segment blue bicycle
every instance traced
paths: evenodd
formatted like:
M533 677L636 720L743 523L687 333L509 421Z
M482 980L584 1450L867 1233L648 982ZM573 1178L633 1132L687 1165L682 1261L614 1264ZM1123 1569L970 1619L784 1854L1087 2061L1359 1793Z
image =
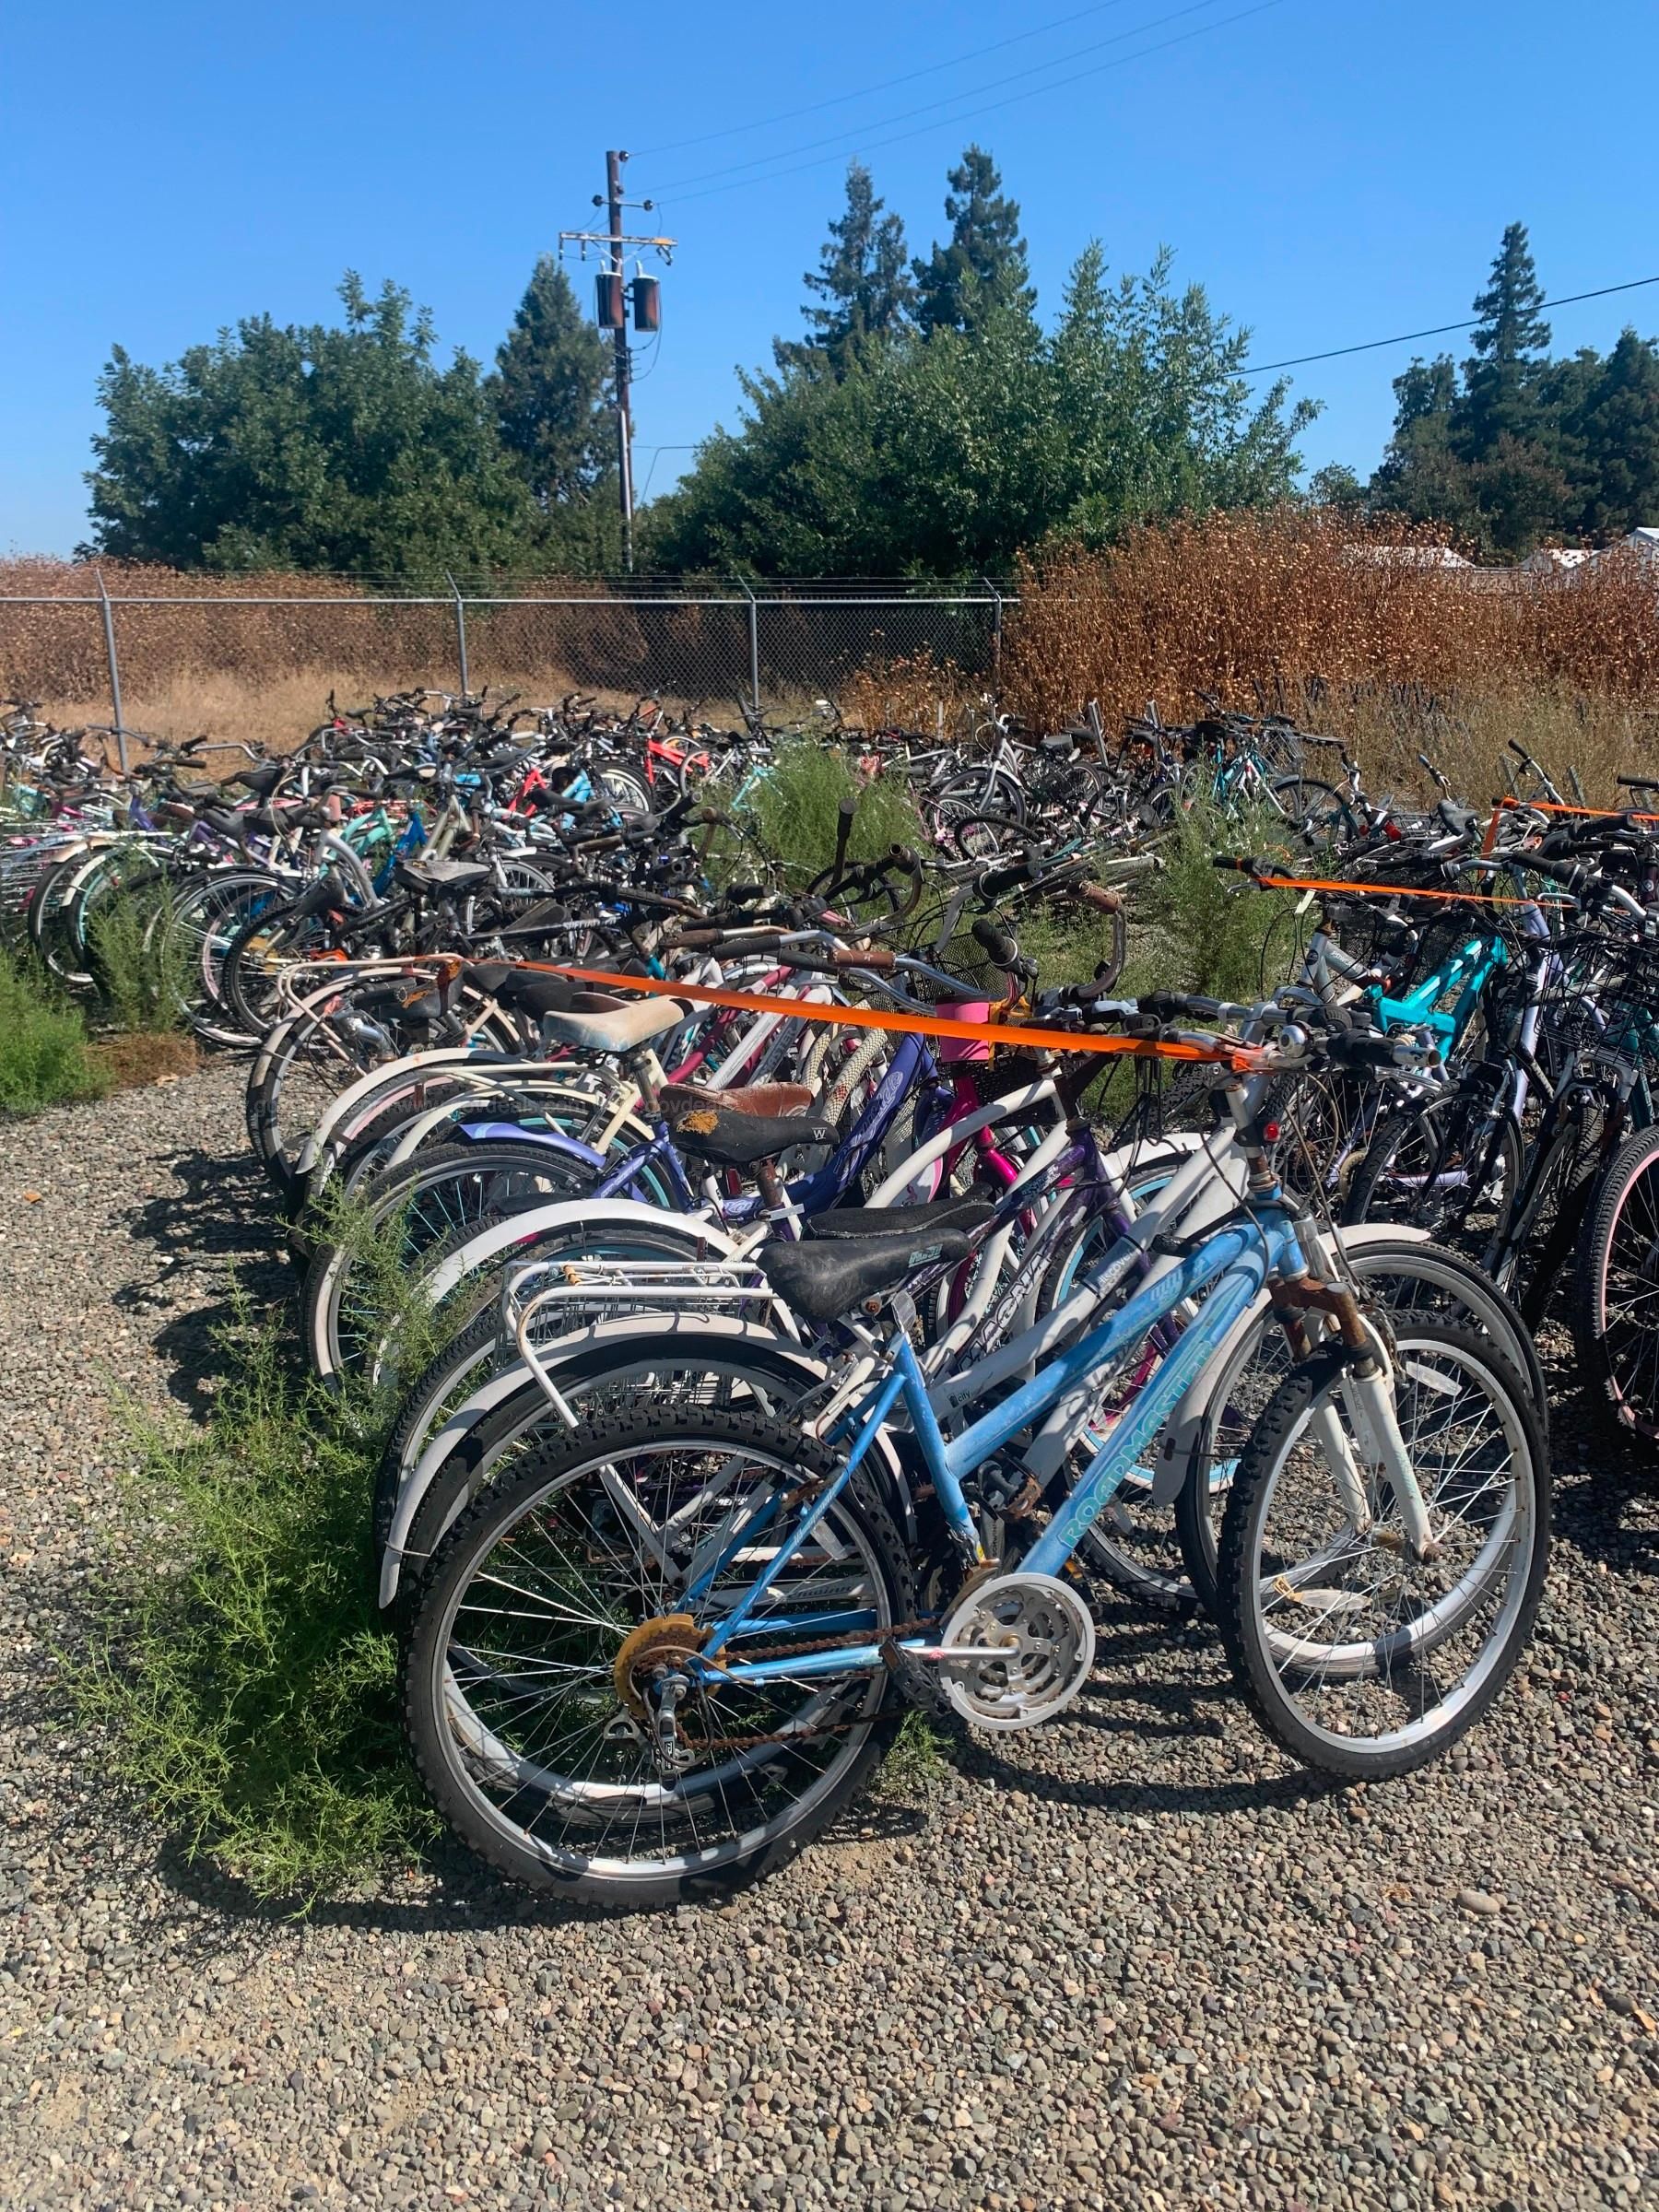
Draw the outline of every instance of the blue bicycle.
M1433 1316L1368 1312L1343 1274L1335 1244L1277 1181L1262 1105L1273 1078L1300 1065L1400 1073L1432 1056L1431 1042L1312 1029L1318 1009L1288 1003L1256 1009L1242 1038L1160 1032L1149 1050L1210 1053L1224 1072L1218 1131L1093 1264L1063 1309L966 1372L925 1373L912 1342L915 1299L969 1252L968 1230L889 1229L861 1238L768 1247L760 1265L796 1311L842 1329L848 1380L806 1428L759 1404L734 1408L670 1396L555 1438L481 1496L444 1538L413 1602L405 1648L406 1725L426 1786L463 1840L512 1878L569 1896L631 1906L662 1905L775 1868L825 1827L868 1773L906 1696L996 1734L1055 1720L1079 1697L1094 1662L1094 1627L1076 1554L1088 1530L1265 1286L1296 1360L1257 1422L1230 1485L1219 1555L1218 1621L1239 1688L1271 1736L1308 1766L1348 1779L1404 1773L1439 1754L1488 1709L1531 1635L1548 1547L1548 1469L1536 1412L1489 1339ZM1159 1324L1180 1315L1180 1334L1110 1423L1079 1479L1069 1451ZM1194 1190L1218 1175L1240 1196L1192 1231ZM921 1504L919 1541L903 1543L892 1506L895 1482ZM1191 1001L1201 1018L1246 1013Z

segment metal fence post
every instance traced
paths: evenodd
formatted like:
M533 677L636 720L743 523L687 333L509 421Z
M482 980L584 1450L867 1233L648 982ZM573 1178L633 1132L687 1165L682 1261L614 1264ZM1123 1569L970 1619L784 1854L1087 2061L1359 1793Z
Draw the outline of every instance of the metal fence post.
M453 599L461 688L464 697L470 695L468 653L464 600L453 573L446 569L444 574Z
M95 566L94 571L100 595L114 725L121 770L124 775L129 771L129 759L124 728L117 653L112 605L100 568Z
M757 598L747 582L739 577L738 582L747 600L748 613L750 674L750 703L752 711L758 715L761 709L759 648Z
M992 643L992 653L994 688L1000 690L1000 681L1003 621L1003 597L996 585L989 578L982 577L981 583L991 594L994 605Z

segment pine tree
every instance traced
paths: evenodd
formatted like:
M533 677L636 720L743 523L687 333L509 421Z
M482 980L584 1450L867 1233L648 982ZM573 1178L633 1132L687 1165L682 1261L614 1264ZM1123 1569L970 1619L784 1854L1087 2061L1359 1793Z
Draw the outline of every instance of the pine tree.
M1457 441L1464 458L1479 461L1492 453L1500 438L1528 439L1537 425L1538 371L1552 333L1540 313L1544 299L1524 225L1514 222L1506 228L1487 288L1472 303L1482 323L1472 335L1473 359L1465 364L1465 402Z
M885 201L875 194L869 170L856 159L849 164L844 214L831 221L818 273L806 273L804 283L826 303L802 310L811 336L804 341L775 341L774 352L779 367L827 365L839 373L851 364L865 342L895 336L908 326L914 295L908 266L902 218L897 214L883 214Z
M539 257L507 337L497 351L497 369L487 383L503 447L512 455L543 512L563 503L587 501L612 465L613 436L606 405L608 365L603 337L582 314L567 275L550 254Z
M1583 488L1583 507L1573 522L1578 535L1602 542L1659 521L1659 346L1627 327L1609 356L1595 360L1581 402L1567 421L1576 465L1573 473Z
M945 213L952 228L948 243L934 245L929 258L912 263L917 292L916 320L924 335L938 328L966 329L992 299L1031 307L1026 242L1020 233L1018 203L1002 194L1000 174L990 154L976 145L969 145L959 165L948 171Z

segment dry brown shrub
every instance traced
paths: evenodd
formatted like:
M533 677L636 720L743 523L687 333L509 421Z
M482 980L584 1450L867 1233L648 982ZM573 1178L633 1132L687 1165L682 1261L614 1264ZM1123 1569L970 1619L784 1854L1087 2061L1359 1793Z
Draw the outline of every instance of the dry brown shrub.
M967 715L975 694L975 683L948 659L941 661L926 651L906 655L871 660L841 685L837 702L846 723L868 730L895 728L908 732L957 731Z
M1584 570L1539 575L1441 567L1432 558L1433 534L1404 524L1362 529L1332 514L1298 512L1217 516L1136 530L1104 558L1069 549L1027 564L1003 652L1006 700L1032 725L1053 728L1097 699L1109 723L1156 702L1166 720L1182 719L1210 697L1236 709L1283 711L1378 747L1388 770L1416 775L1416 749L1427 741L1451 774L1474 775L1469 790L1481 793L1508 734L1606 783L1618 768L1652 764L1653 709L1659 701L1659 573L1636 552L1618 547Z
M178 1033L164 1031L134 1031L94 1040L87 1047L88 1057L102 1072L108 1088L120 1090L174 1081L193 1071L200 1060L194 1040Z

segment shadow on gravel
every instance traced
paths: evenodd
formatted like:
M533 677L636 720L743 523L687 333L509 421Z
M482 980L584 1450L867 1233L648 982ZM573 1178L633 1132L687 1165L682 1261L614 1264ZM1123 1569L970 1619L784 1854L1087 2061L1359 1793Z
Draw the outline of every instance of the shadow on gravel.
M962 1775L1048 1802L1110 1813L1169 1812L1196 1817L1222 1817L1270 1807L1288 1808L1331 1794L1338 1785L1311 1772L1289 1771L1268 1774L1218 1771L1209 1779L1186 1775L1166 1783L1142 1767L1131 1777L1058 1771L998 1752L989 1739L963 1733L952 1747L951 1762ZM1222 1673L1200 1684L1178 1678L1130 1679L1115 1675L1111 1655L1099 1658L1097 1674L1060 1725L1117 1735L1137 1744L1215 1745L1218 1760L1225 1759L1230 1742L1253 1765L1259 1757L1275 1757Z
M1558 1355L1546 1362L1546 1379L1550 1391L1554 1537L1615 1573L1659 1577L1659 1443L1619 1434L1581 1385L1577 1372Z
M1606 1444L1585 1470L1558 1466L1554 1494L1554 1529L1557 1541L1567 1543L1616 1574L1659 1578L1659 1447L1624 1447Z
M225 1954L231 1931L223 1924L341 1927L370 1934L428 1936L468 1930L555 1927L617 1916L613 1910L544 1897L493 1880L456 1842L440 1838L426 1853L407 1880L420 1893L399 1899L394 1884L372 1897L324 1899L304 1912L279 1901L265 1900L205 1859L192 1860L181 1843L171 1839L159 1845L153 1865L159 1879L177 1895L218 1918L191 1924L190 1947L204 1959ZM921 1834L930 1816L924 1806L875 1798L856 1804L814 1843L818 1853L908 1840ZM687 1901L715 1910L731 1903L757 1884L750 1881L734 1889L715 1888Z
M127 1213L124 1224L135 1241L148 1244L168 1265L153 1284L134 1285L117 1294L113 1303L127 1310L151 1312L181 1292L207 1300L176 1314L154 1338L158 1354L171 1365L170 1393L195 1412L204 1410L210 1394L203 1383L218 1371L215 1334L231 1316L230 1287L236 1281L257 1309L291 1298L297 1277L276 1248L281 1227L269 1184L255 1164L198 1150L181 1153L169 1162L170 1172L183 1188L147 1199Z

